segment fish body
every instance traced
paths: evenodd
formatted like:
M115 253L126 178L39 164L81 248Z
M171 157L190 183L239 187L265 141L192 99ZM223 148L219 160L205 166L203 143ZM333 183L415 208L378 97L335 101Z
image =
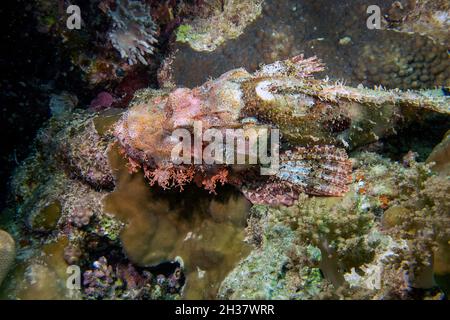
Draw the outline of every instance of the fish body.
M123 152L134 167L142 167L150 181L165 187L179 186L194 181L213 191L217 183L231 183L239 187L253 203L273 203L292 204L298 194L304 192L317 195L340 196L347 192L351 173L351 163L345 151L376 141L382 137L395 132L396 125L412 112L421 109L450 114L449 97L434 97L421 92L358 88L349 87L326 80L314 79L313 74L325 68L316 57L305 59L301 55L289 59L264 66L252 74L243 69L232 70L215 79L193 89L179 88L169 92L156 93L150 97L135 101L116 126L115 135ZM225 135L228 129L240 129L245 133L263 128L276 129L280 131L282 149L277 173L267 177L259 177L254 172L255 166L235 166L225 163L206 164L193 152L186 157L192 160L191 164L175 164L172 157L174 149L180 141L172 136L177 129L187 130L189 135L196 136L198 123L203 130L214 129ZM244 153L248 153L251 145L247 144ZM203 140L200 149L208 148ZM273 201L270 196L282 199Z

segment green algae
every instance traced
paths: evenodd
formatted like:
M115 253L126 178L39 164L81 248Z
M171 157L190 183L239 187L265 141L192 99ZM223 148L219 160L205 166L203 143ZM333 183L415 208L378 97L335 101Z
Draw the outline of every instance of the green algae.
M243 242L244 232L249 205L248 201L232 189L222 189L219 196L210 195L205 191L192 186L186 187L182 195L177 191L163 191L155 187L150 187L141 172L130 175L123 161L113 147L110 153L110 162L116 170L116 189L104 199L105 211L127 224L119 235L125 252L132 262L141 266L158 264L164 261L177 259L183 261L187 281L184 291L183 297L189 299L215 298L219 285L236 263L250 252L250 247Z
M189 42L191 39L194 40L195 40L195 35L192 35L190 34L192 27L188 25L183 24L179 26L176 32L176 41L183 43Z

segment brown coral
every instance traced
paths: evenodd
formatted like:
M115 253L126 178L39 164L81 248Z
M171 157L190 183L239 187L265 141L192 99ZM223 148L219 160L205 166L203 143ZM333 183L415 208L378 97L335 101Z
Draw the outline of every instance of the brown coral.
M11 236L6 231L0 230L0 285L6 276L12 265L15 259L15 242Z

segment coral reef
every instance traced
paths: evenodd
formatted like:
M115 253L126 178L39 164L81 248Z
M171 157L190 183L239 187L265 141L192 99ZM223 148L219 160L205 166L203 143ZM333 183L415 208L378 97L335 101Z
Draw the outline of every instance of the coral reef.
M191 298L214 297L222 280L238 259L244 256L247 252L241 241L249 203L241 196L233 195L229 200L214 197L205 192L200 200L194 189L196 201L186 201L186 209L181 209L178 192L170 196L149 188L142 173L134 174L132 179L124 162L114 146L111 131L121 114L111 108L100 113L93 113L77 110L55 114L38 134L31 154L15 173L11 183L14 210L10 213L14 219L9 226L13 230L12 234L19 239L18 256L18 267L5 284L1 297L29 299L86 299L95 297L101 299L178 299L182 292ZM80 266L82 272L92 271L83 289L88 288L87 292L73 292L65 288L66 267L73 264ZM115 192L101 184L94 184L82 175L89 177L96 167L112 175ZM103 256L113 271L110 275L114 281L110 284L104 276L96 277L95 261L103 261ZM184 264L177 262L178 267L158 267L161 262L180 260L182 256ZM188 213L193 214L192 219L187 219ZM154 242L145 241L154 237ZM217 234L224 235L219 240ZM190 281L185 282L185 274ZM85 168L78 171L73 168ZM173 250L165 250L172 246Z
M391 207L389 214L389 222L388 226L392 228L392 232L397 236L408 241L409 249L406 267L408 271L408 275L412 286L418 288L429 288L435 285L433 278L434 251L440 246L442 252L448 251L450 238L450 219L449 215L450 209L450 203L448 196L450 189L450 181L448 177L439 177L435 176L429 178L417 185L415 189L411 190L410 197L401 200L396 207Z
M442 272L442 267L448 264L448 228L448 178L433 175L427 166L413 160L402 164L381 157L373 153L360 152L353 154L354 164L353 181L350 187L351 191L341 198L324 198L302 195L296 205L286 208L252 207L246 238L256 246L251 254L230 273L221 285L218 297L236 299L321 299L325 298L354 299L421 299L425 298L440 299L444 297L433 279L433 272Z
M12 299L327 299L443 299L441 277L450 274L449 132L429 156L418 145L402 150L401 142L412 137L406 131L390 139L410 123L421 123L426 131L433 125L430 118L440 118L448 131L449 99L444 90L410 91L449 85L448 32L448 2L439 0L374 1L383 9L383 30L366 30L367 0L341 1L339 6L330 0L302 1L242 0L166 1L99 0L80 3L83 14L82 29L71 32L65 27L64 0L56 7L52 1L38 0L26 5L26 14L36 18L39 32L50 34L57 56L68 57L68 64L58 70L55 87L71 89L57 94L47 85L51 118L38 133L29 156L16 170L11 181L10 207L1 214L0 247L0 297ZM172 153L180 141L171 134L182 128L194 145L199 123L203 130L214 129L223 134L229 129L240 130L248 139L243 150L234 145L233 156L251 159L251 147L272 142L267 136L257 142L250 140L253 132L280 130L279 168L271 177L259 174L267 165L259 162L240 165L221 161L215 152L208 163L195 151L183 155L189 163L174 162ZM67 289L67 267L76 265L83 273L80 291ZM396 161L387 158L389 145L396 147ZM210 145L201 140L200 151L205 155ZM161 89L155 89L157 76Z
M20 164L11 181L11 206L0 216L12 238L0 229L0 298L23 299L194 299L209 298L238 299L415 299L442 298L441 286L436 276L450 274L449 133L434 150L425 163L417 163L417 145L407 153L400 150L400 139L410 138L406 133L393 143L404 157L398 162L366 150L383 150L389 137L411 121L426 121L435 116L448 117L450 110L449 96L440 91L409 91L449 85L448 32L448 1L413 0L377 1L385 12L383 30L366 30L367 0L336 1L216 0L191 1L115 0L82 1L83 28L73 32L66 29L63 8L70 2L39 0L27 4L25 15L36 17L39 32L52 34L56 55L68 57L69 65L61 67L53 81L80 94L51 92L50 103L51 118L38 133L28 158ZM171 135L177 129L187 129L186 139L195 140L198 123L203 129L238 130L249 138L253 132L280 129L281 135L279 171L271 176L261 176L258 171L266 168L261 162L242 165L201 162L197 153L183 154L191 164L174 163L172 154L179 141ZM83 273L82 290L74 291L66 288L67 266L78 265ZM259 144L249 140L244 149L235 148L236 157L251 158L249 148ZM203 154L210 145L200 144ZM15 259L15 268L6 275ZM157 90L156 76L162 89Z
M228 70L239 67L243 67L252 72L258 69L259 65L270 63L303 53L307 56L319 56L326 64L328 69L317 76L324 78L329 76L336 80L344 78L348 85L355 86L361 84L372 88L380 85L391 89L398 88L403 90L412 89L411 84L415 83L416 89L430 89L440 86L448 86L449 77L448 70L447 46L418 32L411 33L399 32L390 29L384 30L368 30L366 24L368 16L366 8L370 5L379 5L383 16L387 14L393 1L372 1L364 0L342 1L337 5L333 0L318 0L313 2L292 0L282 1L266 0L262 6L262 12L258 19L248 26L239 38L229 40L211 52L204 53L196 51L188 46L176 44L172 50L173 56L167 58L172 61L172 79L177 86L192 87L197 86L209 79L217 77ZM448 37L448 29L442 31L442 37Z
M76 81L82 93L84 88L95 89L95 91L108 89L112 92L116 86L127 82L126 78L137 71L147 73L146 83L141 87L146 87L152 82L150 69L160 64L160 57L155 57L154 53L160 50L164 51L166 46L170 44L173 32L186 16L190 16L203 7L201 3L180 1L108 0L96 0L78 3L81 13L81 29L70 30L66 25L67 17L66 8L73 4L68 1L38 0L24 4L27 14L36 20L37 31L51 42L58 64L61 57L67 58L64 65L59 68L70 69L69 73L55 71L64 81L70 75L72 84Z
M111 189L114 185L113 177L107 161L107 151L109 144L111 138L106 135L101 136L97 131L91 115L88 114L80 116L78 123L72 121L72 126L68 126L58 132L53 134L52 143L47 146L54 149L62 160L62 164L68 171L72 175L81 179L95 188L106 189ZM41 134L50 136L51 132L42 132Z
M243 33L245 27L253 21L260 15L263 1L259 0L241 1L243 0L227 0L223 1L211 0L207 0L206 2L209 7L209 12L204 12L202 16L195 17L191 22L186 21L177 28L176 35L176 41L183 43L188 43L194 50L201 51L214 51L216 48L229 39L236 38Z
M383 45L375 47L369 44L363 46L359 55L352 63L354 66L354 74L359 81L364 82L368 79L374 84L389 87L398 88L419 89L432 88L436 86L448 86L450 77L450 64L445 46L434 42L432 39L420 35L397 33L395 32L391 34L387 31L379 31L390 34L382 42ZM397 45L401 40L402 46Z
M278 224L275 217L278 213L275 209L258 205L254 205L251 210L248 228L249 238L260 238L256 249L252 251L248 257L242 260L221 284L218 295L219 299L312 299L322 290L326 290L327 284L323 280L318 268L309 266L300 261L296 265L294 271L289 268L291 252L297 250L295 243L296 235L288 225ZM315 250L305 254L313 258Z
M113 22L111 31L108 32L108 36L115 49L120 53L121 58L126 59L131 66L139 62L145 65L149 64L148 63L145 56L153 53L154 49L153 46L156 41L155 32L156 26L151 17L150 13L150 9L145 3L140 1L118 0L116 3L116 9L107 11Z
M175 294L180 291L184 281L184 277L180 269L176 268L172 274L167 277L161 274L155 277L148 271L144 270L140 272L132 264L124 265L117 265L114 269L108 262L106 258L102 256L92 264L93 269L85 271L83 276L84 294L88 299L93 299L97 300L102 299L130 299L134 300L149 299L156 299L161 298L161 293L165 290L171 294ZM170 296L165 297L170 299Z
M31 155L16 172L11 183L15 206L14 215L17 219L9 225L11 232L18 240L17 268L5 283L7 297L27 299L77 299L84 298L79 293L68 290L65 285L67 276L66 269L68 265L77 264L83 271L88 270L86 266L93 262L102 254L113 260L112 266L116 269L116 265L129 265L130 261L121 251L115 248L119 246L119 236L124 224L105 212L102 201L109 192L97 185L93 185L71 170L68 161L75 166L77 161L83 162L86 166L83 172L90 176L97 160L109 170L109 162L103 162L101 155L87 160L87 154L83 157L67 157L67 153L71 154L71 150L86 150L93 139L77 140L77 134L83 135L83 131L93 135L108 145L108 132L111 128L115 114L107 111L102 114L91 114L84 112L63 112L55 114L38 135ZM137 286L132 289L120 287L121 299L138 290ZM169 288L158 288L154 298L165 296ZM175 296L179 295L180 286L176 290L171 293ZM95 151L98 146L90 150ZM130 275L129 281L133 280Z
M113 192L104 199L104 210L126 224L120 236L123 249L132 262L139 265L154 265L162 261L172 261L179 257L183 260L183 270L186 275L186 284L183 290L183 296L190 299L214 298L222 280L238 260L246 255L249 248L242 243L246 216L249 206L248 201L234 191L221 189L218 196L211 195L206 191L187 185L181 199L178 190L161 192L156 186L150 189L141 171L130 176L124 159L115 150L111 150L111 161L116 173L117 186Z
M15 241L6 231L0 230L0 286L4 279L14 263L16 251L15 248Z
M433 39L447 45L449 44L448 31L450 27L450 4L444 0L436 0L432 1L428 0L404 0L402 1L396 1L391 5L385 18L386 28L389 28L403 32L416 33L424 34Z
M34 231L47 233L53 231L56 227L61 216L61 204L57 199L47 204L43 204L42 206L38 206L39 210L31 211L27 218L26 222L29 228Z
M82 227L89 224L90 220L94 213L89 207L77 207L73 208L73 211L70 216L69 221L72 224L77 227Z
M106 92L101 92L91 101L90 106L93 110L98 111L111 107L114 101L114 99L110 93Z
M298 211L294 210L290 213L294 218L288 222L297 226L299 241L319 248L321 255L320 267L326 279L330 281L336 288L341 286L344 281L343 275L339 270L347 270L353 267L357 267L367 260L369 262L375 246L368 238L368 234L373 223L373 216L361 207L362 203L348 201L348 203L342 202L339 204L335 204L330 200L322 198L315 198L309 199L304 196L299 199L297 205Z
M67 92L63 92L59 94L52 94L49 103L49 108L52 116L58 117L62 117L66 115L74 110L78 103L77 97Z
M90 270L86 271L83 275L83 284L85 287L84 292L89 298L97 299L107 295L109 290L111 291L110 294L114 294L115 292L114 288L109 288L114 285L113 272L112 267L107 265L107 261L105 257L102 257L98 260L93 263L94 270Z

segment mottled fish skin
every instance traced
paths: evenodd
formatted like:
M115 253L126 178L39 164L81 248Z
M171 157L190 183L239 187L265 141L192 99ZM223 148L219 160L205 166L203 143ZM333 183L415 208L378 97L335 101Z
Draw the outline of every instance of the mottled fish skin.
M332 146L314 146L312 147L299 147L284 153L280 155L280 168L278 173L274 176L266 178L260 178L256 184L254 181L246 181L241 189L243 193L252 203L257 204L276 205L280 204L290 206L297 200L300 193L305 193L320 196L343 196L348 190L348 185L351 181L352 164L344 149L339 148Z
M425 91L408 91L376 89L370 89L360 86L356 88L345 86L338 82L316 79L312 77L313 73L323 70L323 66L317 58L304 59L298 56L291 59L264 66L251 77L246 79L241 86L244 93L245 107L242 112L246 117L255 117L262 122L271 123L280 129L283 134L284 139L295 145L323 145L330 144L343 147L349 150L374 142L385 136L395 133L399 123L406 121L420 110L425 110L450 115L450 98L444 95L438 96Z
M325 80L314 79L313 74L324 69L323 64L315 57L305 59L301 55L264 66L252 74L241 68L229 71L218 78L193 89L179 88L169 92L157 93L133 104L117 124L115 134L120 147L134 168L141 166L150 181L164 187L181 185L194 181L213 192L217 182L234 184L239 187L250 201L258 203L291 205L301 193L323 196L342 196L347 192L351 177L351 163L345 151L376 141L382 137L394 133L399 121L404 121L413 110L425 109L450 115L449 97L437 97L421 92L358 88L353 88ZM195 169L171 164L170 155L175 141L170 137L173 131L180 128L187 129L193 135L195 121L201 121L203 129L212 128L218 129L275 128L280 129L282 140L290 146L280 156L280 170L275 176L265 177L249 174L254 168L236 170L234 165L216 164L212 165L196 164Z

